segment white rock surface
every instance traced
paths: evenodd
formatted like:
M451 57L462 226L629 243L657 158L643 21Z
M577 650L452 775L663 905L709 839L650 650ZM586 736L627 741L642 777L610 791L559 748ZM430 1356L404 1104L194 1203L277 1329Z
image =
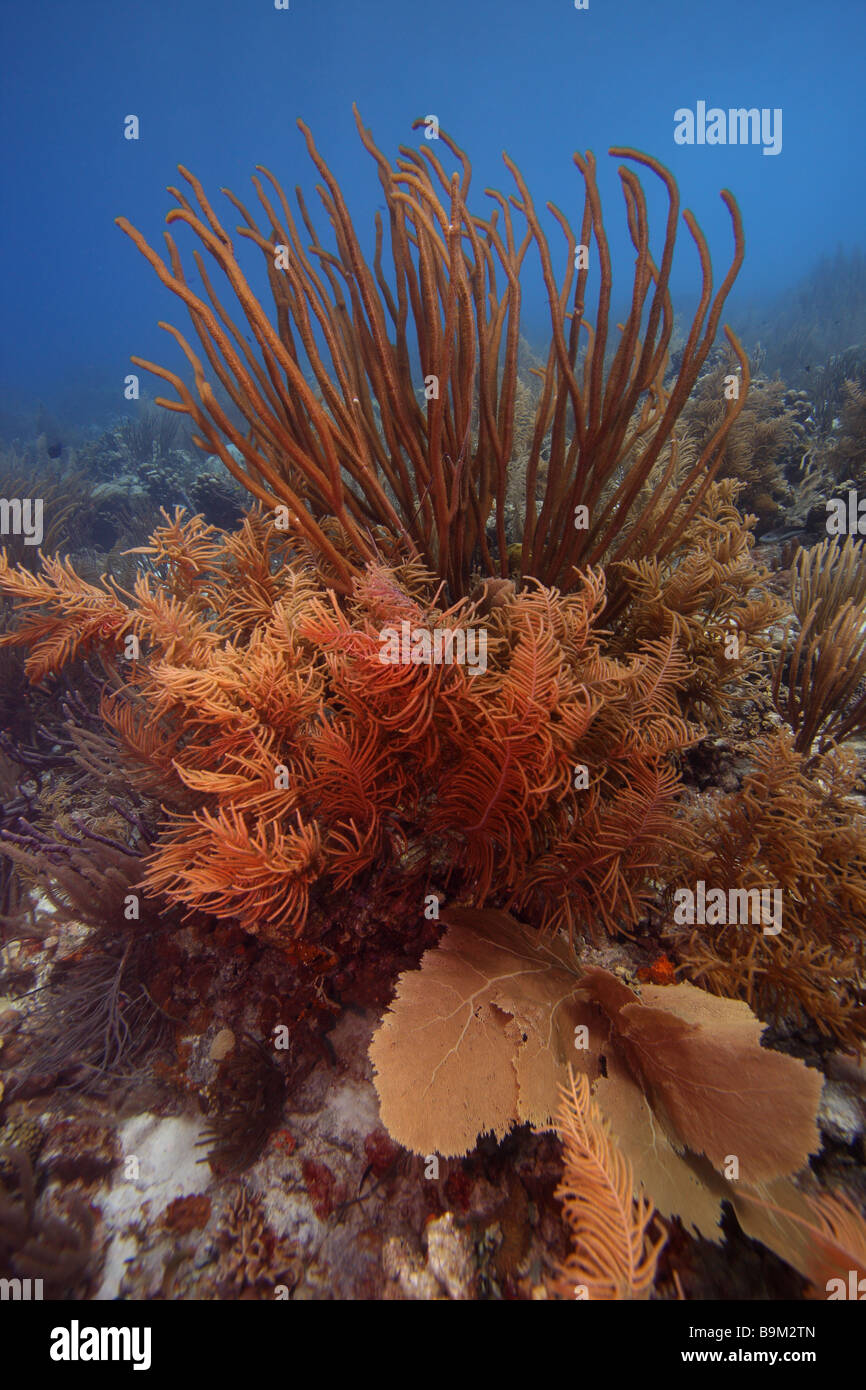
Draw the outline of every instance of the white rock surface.
M96 1297L99 1301L117 1298L125 1261L135 1254L138 1247L134 1236L125 1233L130 1226L150 1224L174 1198L202 1192L209 1185L210 1169L199 1161L204 1150L194 1147L203 1134L203 1120L188 1116L162 1118L146 1112L125 1121L118 1131L124 1159L114 1173L111 1188L97 1199L110 1236L102 1283Z

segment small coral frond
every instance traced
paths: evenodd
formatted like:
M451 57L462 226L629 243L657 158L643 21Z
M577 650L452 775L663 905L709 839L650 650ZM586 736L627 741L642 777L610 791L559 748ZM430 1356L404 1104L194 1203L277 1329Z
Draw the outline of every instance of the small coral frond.
M97 586L89 584L78 576L69 561L49 556L42 556L42 574L34 575L21 566L14 570L0 551L0 592L15 601L19 614L17 629L0 637L0 645L22 645L31 648L24 667L34 684L50 674L56 674L66 663L98 646L109 650L131 624L132 614L104 580Z
M558 1127L564 1145L565 1173L555 1195L563 1201L563 1218L571 1232L572 1251L560 1269L555 1291L576 1298L582 1289L590 1300L646 1299L654 1283L658 1258L667 1236L653 1239L649 1228L657 1217L652 1202L642 1194L635 1197L632 1168L611 1138L605 1121L591 1096L588 1077L570 1072L569 1084L561 1088L562 1099Z
M316 824L304 824L298 814L297 825L280 826L277 822L257 822L251 829L240 812L230 809L213 814L205 809L188 818L175 818L172 835L165 840L151 860L146 881L151 888L166 893L169 900L205 910L217 917L243 917L247 930L275 940L290 939L302 930L307 914L309 884L316 874L322 849Z
M162 586L154 589L149 572L138 576L135 585L135 596L137 605L136 628L141 639L157 646L165 661L200 665L209 649L218 644L219 638L207 621L198 615L193 606Z
M772 694L777 710L795 733L797 750L808 754L817 740L820 751L866 730L866 638L863 609L849 599L834 613L823 630L818 627L820 612L828 605L817 599L801 626L796 639L788 632L774 672ZM787 699L780 694L783 680L787 683Z
M829 538L820 544L801 551L797 554L791 578L791 602L800 623L804 625L812 608L817 608L813 622L814 631L823 631L830 625L838 612L849 600L861 609L866 605L866 567L863 562L864 544L847 536L843 544L838 537Z
M184 508L176 507L173 519L164 508L160 508L165 524L155 529L149 545L134 548L127 553L147 555L154 564L167 566L173 578L177 578L189 591L199 584L210 582L210 575L221 558L223 550L220 534L215 528L206 524L202 516L197 515L184 519Z

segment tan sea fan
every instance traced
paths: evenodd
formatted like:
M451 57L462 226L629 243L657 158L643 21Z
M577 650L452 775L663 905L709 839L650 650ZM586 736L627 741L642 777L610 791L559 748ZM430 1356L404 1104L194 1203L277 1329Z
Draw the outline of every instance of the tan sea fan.
M801 1209L795 1210L767 1199L765 1195L745 1191L743 1195L749 1204L776 1218L780 1231L786 1234L791 1246L776 1250L806 1276L811 1284L810 1298L846 1298L852 1281L859 1287L866 1287L866 1219L849 1195L842 1191L811 1194L800 1197ZM765 1239L764 1233L758 1232L758 1239ZM791 1203L790 1195L786 1195L786 1202Z

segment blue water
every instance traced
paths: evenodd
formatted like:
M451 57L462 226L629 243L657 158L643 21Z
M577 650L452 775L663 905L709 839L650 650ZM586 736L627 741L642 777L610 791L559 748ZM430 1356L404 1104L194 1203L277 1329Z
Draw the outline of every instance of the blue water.
M485 208L484 186L512 187L500 155L505 149L520 165L539 207L551 198L579 225L583 186L570 158L574 149L596 151L615 272L626 294L633 262L610 144L637 145L668 164L707 234L717 268L728 266L731 227L717 190L730 186L743 210L748 246L746 265L726 318L792 285L822 253L865 245L866 191L862 174L866 4L858 0L730 0L591 0L585 11L566 0L441 0L435 5L394 0L291 0L287 11L266 0L147 0L139 5L90 0L35 5L4 0L2 11L3 76L0 115L4 169L0 239L4 329L0 342L0 416L18 419L40 400L68 420L89 424L122 405L122 380L132 353L176 364L177 354L156 323L163 316L186 330L186 315L112 221L124 214L153 242L159 240L178 161L195 171L232 228L238 219L217 192L225 184L247 201L254 164L267 164L290 191L299 182L315 206L315 175L294 121L300 116L311 126L366 239L381 195L374 166L357 139L351 109L354 100L385 154L423 141L410 122L431 112L469 153L475 169L476 207ZM780 153L765 156L760 145L676 144L674 112L701 102L721 108L754 107L782 113ZM696 253L684 232L673 283L687 306L696 289ZM544 336L544 302L528 276L525 330ZM660 231L665 201L645 178L653 226ZM138 141L124 140L123 120L132 113L141 121ZM257 275L259 252L245 247L248 267Z

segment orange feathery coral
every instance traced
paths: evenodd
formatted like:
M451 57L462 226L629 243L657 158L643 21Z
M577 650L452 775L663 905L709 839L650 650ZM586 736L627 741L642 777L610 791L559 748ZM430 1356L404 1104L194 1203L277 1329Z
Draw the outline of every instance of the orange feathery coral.
M31 649L24 666L34 684L76 657L87 654L93 648L115 643L131 628L133 615L104 578L99 587L86 583L74 571L69 560L51 556L42 556L42 574L34 575L22 566L12 569L4 552L0 551L0 590L15 601L19 616L17 629L0 635L0 645L26 646Z
M687 668L673 638L645 643L621 662L606 657L598 623L606 599L603 576L588 570L567 596L534 582L439 609L439 591L414 566L399 572L372 565L343 601L325 589L315 569L288 555L286 542L255 513L231 536L177 513L144 548L154 569L139 576L132 593L103 591L79 581L70 567L47 561L41 577L2 571L0 587L24 605L23 624L12 640L33 642L32 669L40 676L65 664L85 640L116 675L102 713L131 755L149 792L157 785L169 815L148 869L147 884L181 905L237 918L247 930L284 941L304 931L312 892L320 880L343 889L378 864L415 877L420 895L432 878L479 906L495 892L504 907L519 902L539 925L591 934L631 929L643 910L660 857L672 838L678 779L669 757L697 734L679 715L675 696ZM484 638L484 661L382 659L384 633L404 627L464 644ZM141 653L128 661L117 637L128 630L139 638Z
M599 1300L647 1299L654 1283L658 1258L667 1238L664 1233L654 1240L650 1229L657 1218L652 1202L642 1194L635 1196L633 1170L610 1136L608 1126L591 1095L588 1077L570 1071L568 1085L561 1088L562 1102L558 1125L564 1148L565 1174L555 1194L563 1203L563 1218L571 1234L572 1250L560 1268L555 1290L565 1296Z

